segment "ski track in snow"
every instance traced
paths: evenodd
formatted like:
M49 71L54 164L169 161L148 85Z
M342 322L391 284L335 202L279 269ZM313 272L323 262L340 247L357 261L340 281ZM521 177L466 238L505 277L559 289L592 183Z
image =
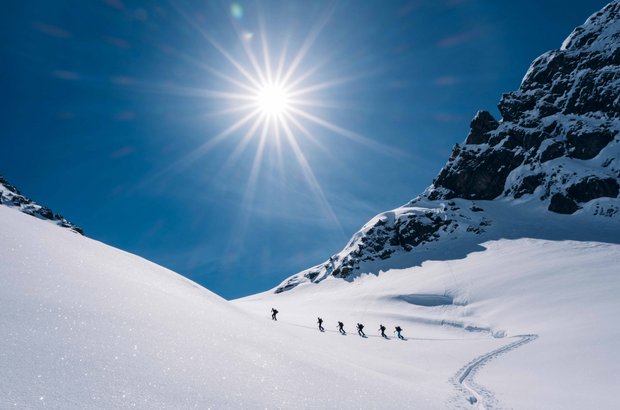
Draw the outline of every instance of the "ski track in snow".
M491 361L496 358L537 339L539 335L533 334L512 336L518 340L484 354L475 358L457 372L451 381L457 388L462 393L466 396L466 400L470 406L464 408L470 408L475 405L477 409L482 410L497 408L497 401L492 392L475 382L474 378L478 371Z

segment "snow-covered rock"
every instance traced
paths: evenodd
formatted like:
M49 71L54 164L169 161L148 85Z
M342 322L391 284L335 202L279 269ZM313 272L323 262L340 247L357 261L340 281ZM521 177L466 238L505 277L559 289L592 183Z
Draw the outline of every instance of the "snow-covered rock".
M591 17L568 37L560 49L545 53L532 63L518 90L503 95L498 107L503 118L498 121L488 111L478 111L471 123L471 129L463 144L456 144L448 161L427 190L404 206L378 215L357 232L343 250L321 264L301 272L286 280L275 289L276 293L287 291L304 282L319 282L330 276L350 279L361 273L413 266L425 260L451 253L455 241L467 242L501 238L515 233L514 214L528 214L528 218L549 219L555 214L571 215L572 221L590 219L617 227L620 222L620 36L620 2L614 1ZM493 202L494 216L485 211ZM497 210L497 205L506 208L503 212ZM523 237L529 233L522 230Z
M62 227L67 228L72 231L83 235L83 229L68 221L61 215L44 206L38 204L20 193L18 189L7 181L1 174L0 176L0 205L4 205L10 207L15 208L26 214L48 221Z

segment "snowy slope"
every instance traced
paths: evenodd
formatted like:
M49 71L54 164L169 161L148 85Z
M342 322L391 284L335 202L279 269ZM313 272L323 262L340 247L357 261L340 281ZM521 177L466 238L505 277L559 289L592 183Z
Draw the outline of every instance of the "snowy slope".
M390 326L400 324L410 338L407 343L414 352L429 341L447 357L433 358L438 362L464 353L460 344L451 344L446 352L445 339L476 337L479 344L494 339L503 343L499 346L486 345L489 352L501 349L487 358L483 355L473 355L462 363L473 363L454 374L453 382L464 376L466 388L459 389L444 408L585 409L617 409L616 387L620 384L620 354L617 348L620 326L617 318L620 314L620 245L599 242L557 241L524 238L483 243L485 250L469 254L465 259L426 262L419 267L385 272L378 276L370 274L358 276L351 284L331 276L319 284L301 283L294 291L277 294L267 292L235 301L239 306L251 312L261 313L275 305L290 324L303 323L311 327L316 315L322 315L330 327L339 319L352 326L360 320L375 330L380 322ZM504 347L522 341L521 345L505 352ZM419 366L418 362L403 362L402 366ZM475 407L466 401L473 396L477 400ZM532 335L524 339L519 335Z
M420 341L415 344L391 342L390 349L377 337L366 339L338 336L334 332L319 334L314 329L267 320L268 308L263 317L257 319L183 277L140 258L94 241L7 207L0 206L0 323L0 408L96 409L109 408L175 409L335 408L445 408L457 391L450 380L454 372L472 357L502 345L502 341L487 337L477 340L449 329L441 334L448 340L438 345L433 341ZM459 354L449 353L458 346Z
M230 303L167 269L6 207L0 207L0 306L0 367L0 408L100 409L105 408L179 409L200 408L314 408L319 409L472 408L468 401L517 408L613 408L615 397L609 393L619 381L620 360L614 344L620 334L616 319L618 312L620 246L595 242L528 239L494 241L463 259L425 263L420 267L374 275L362 275L351 283L331 277L318 284L307 283L282 294L267 293ZM404 327L408 341L395 340L391 331L397 323ZM504 354L504 350L522 341L521 334L534 334L539 337ZM367 340L354 333L354 322L366 323ZM378 323L386 323L391 341L377 337ZM336 320L344 320L349 335L340 337L335 330ZM327 332L319 333L315 327L316 315L323 315ZM280 309L280 321L272 322L267 316L272 305Z

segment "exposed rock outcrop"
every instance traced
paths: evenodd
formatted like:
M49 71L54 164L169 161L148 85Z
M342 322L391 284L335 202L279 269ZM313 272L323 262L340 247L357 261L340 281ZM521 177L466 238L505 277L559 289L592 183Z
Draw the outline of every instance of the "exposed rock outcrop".
M20 193L18 189L7 181L4 177L0 175L0 204L18 209L22 212L40 219L47 220L60 226L71 230L82 235L83 235L83 229L66 220L62 215L55 213L50 209L44 206L38 204Z

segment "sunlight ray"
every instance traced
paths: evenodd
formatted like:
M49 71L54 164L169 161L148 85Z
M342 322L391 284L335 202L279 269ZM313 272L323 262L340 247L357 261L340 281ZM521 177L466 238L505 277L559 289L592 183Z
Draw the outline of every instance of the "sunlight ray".
M399 158L407 157L410 155L405 152L381 143L369 138L338 126L326 120L324 120L302 110L292 107L289 109L302 117L303 117L317 124L359 144L366 146L376 151L392 157Z
M266 78L255 56L253 51L250 46L248 41L244 38L244 32L237 23L233 20L231 20L233 26L235 30L246 55L256 75L255 79L259 82L263 84L267 82Z
M283 83L287 83L316 40L317 39L328 22L335 8L335 2L319 21L312 29L294 58L282 80Z
M252 139L255 135L257 130L264 121L262 115L258 115L252 125L235 148L222 167L222 171L228 170L233 167Z
M170 3L175 10L195 29L218 51L249 81L256 87L260 87L261 85L251 74L247 72L243 66L238 62L216 41L212 37L209 33L208 33L193 20L182 10L172 1Z
M161 92L172 93L170 94L176 95L200 97L229 99L248 101L255 100L252 95L228 92L195 87L194 88L170 85L163 85L165 86L160 86Z
M173 171L177 172L182 169L188 168L192 163L204 155L216 146L231 134L260 113L258 109L256 109L239 120L209 140L198 147L152 175L145 183L149 183L160 178L161 176L166 175Z
M289 102L292 106L301 107L311 107L330 108L334 108L338 109L343 110L351 108L350 104L345 104L341 102L336 103L334 102L330 102L317 100L303 99L290 99Z
M280 128L276 123L274 127L275 131L275 139L276 155L278 174L278 179L280 183L280 187L284 185L284 166L283 153L281 135Z
M216 111L211 111L205 114L203 118L211 118L216 117L223 116L249 110L256 107L255 101L250 103L233 107Z
M304 73L297 76L293 80L293 77L287 84L288 90L294 90L297 86L317 72L320 68L326 64L327 60L325 58L324 60L305 71Z
M323 144L311 133L291 114L287 113L286 116L287 120L291 122L298 129L299 129L304 136L320 148L323 152L329 153L329 151L325 145Z
M348 76L311 85L307 87L290 91L289 94L291 97L300 96L321 90L359 80L361 76ZM293 88L293 85L290 85L291 89Z
M346 236L344 230L331 205L327 199L306 158L296 140L286 121L280 120L281 125L288 142L293 151L298 162L301 167L304 176L310 187L316 194L320 203L330 220L332 221L344 239Z
M258 16L259 18L259 32L262 45L263 57L265 67L265 71L267 76L267 83L274 83L272 74L271 61L269 50L268 43L266 36L264 19L264 15L260 12Z
M251 120L251 119L260 114L260 111L257 109L249 113L226 129L209 140L193 151L191 159L190 157L185 160L193 160L193 158L201 156L212 149L223 140L235 131Z
M201 64L201 68L202 68L222 79L238 87L243 89L248 92L254 92L254 89L246 84L231 77L205 64Z
M257 148L246 187L243 203L243 209L248 210L254 198L257 186L258 178L260 171L260 166L263 158L263 154L267 137L268 129L268 122L264 121L261 133L258 148Z
M223 91L197 87L189 87L163 83L165 84L135 80L126 86L138 91L148 93L194 97L199 97L245 101L252 101L255 99L252 95L247 93L245 94L233 92Z
M180 53L173 49L172 53L177 57L182 59L187 62L196 66L230 83L231 84L243 89L246 91L251 93L255 91L254 89L241 81L235 79L208 65L194 57L189 56L182 53Z
M280 53L279 59L275 75L275 82L278 83L282 83L282 76L287 55L288 47L288 39L284 39L284 44Z

